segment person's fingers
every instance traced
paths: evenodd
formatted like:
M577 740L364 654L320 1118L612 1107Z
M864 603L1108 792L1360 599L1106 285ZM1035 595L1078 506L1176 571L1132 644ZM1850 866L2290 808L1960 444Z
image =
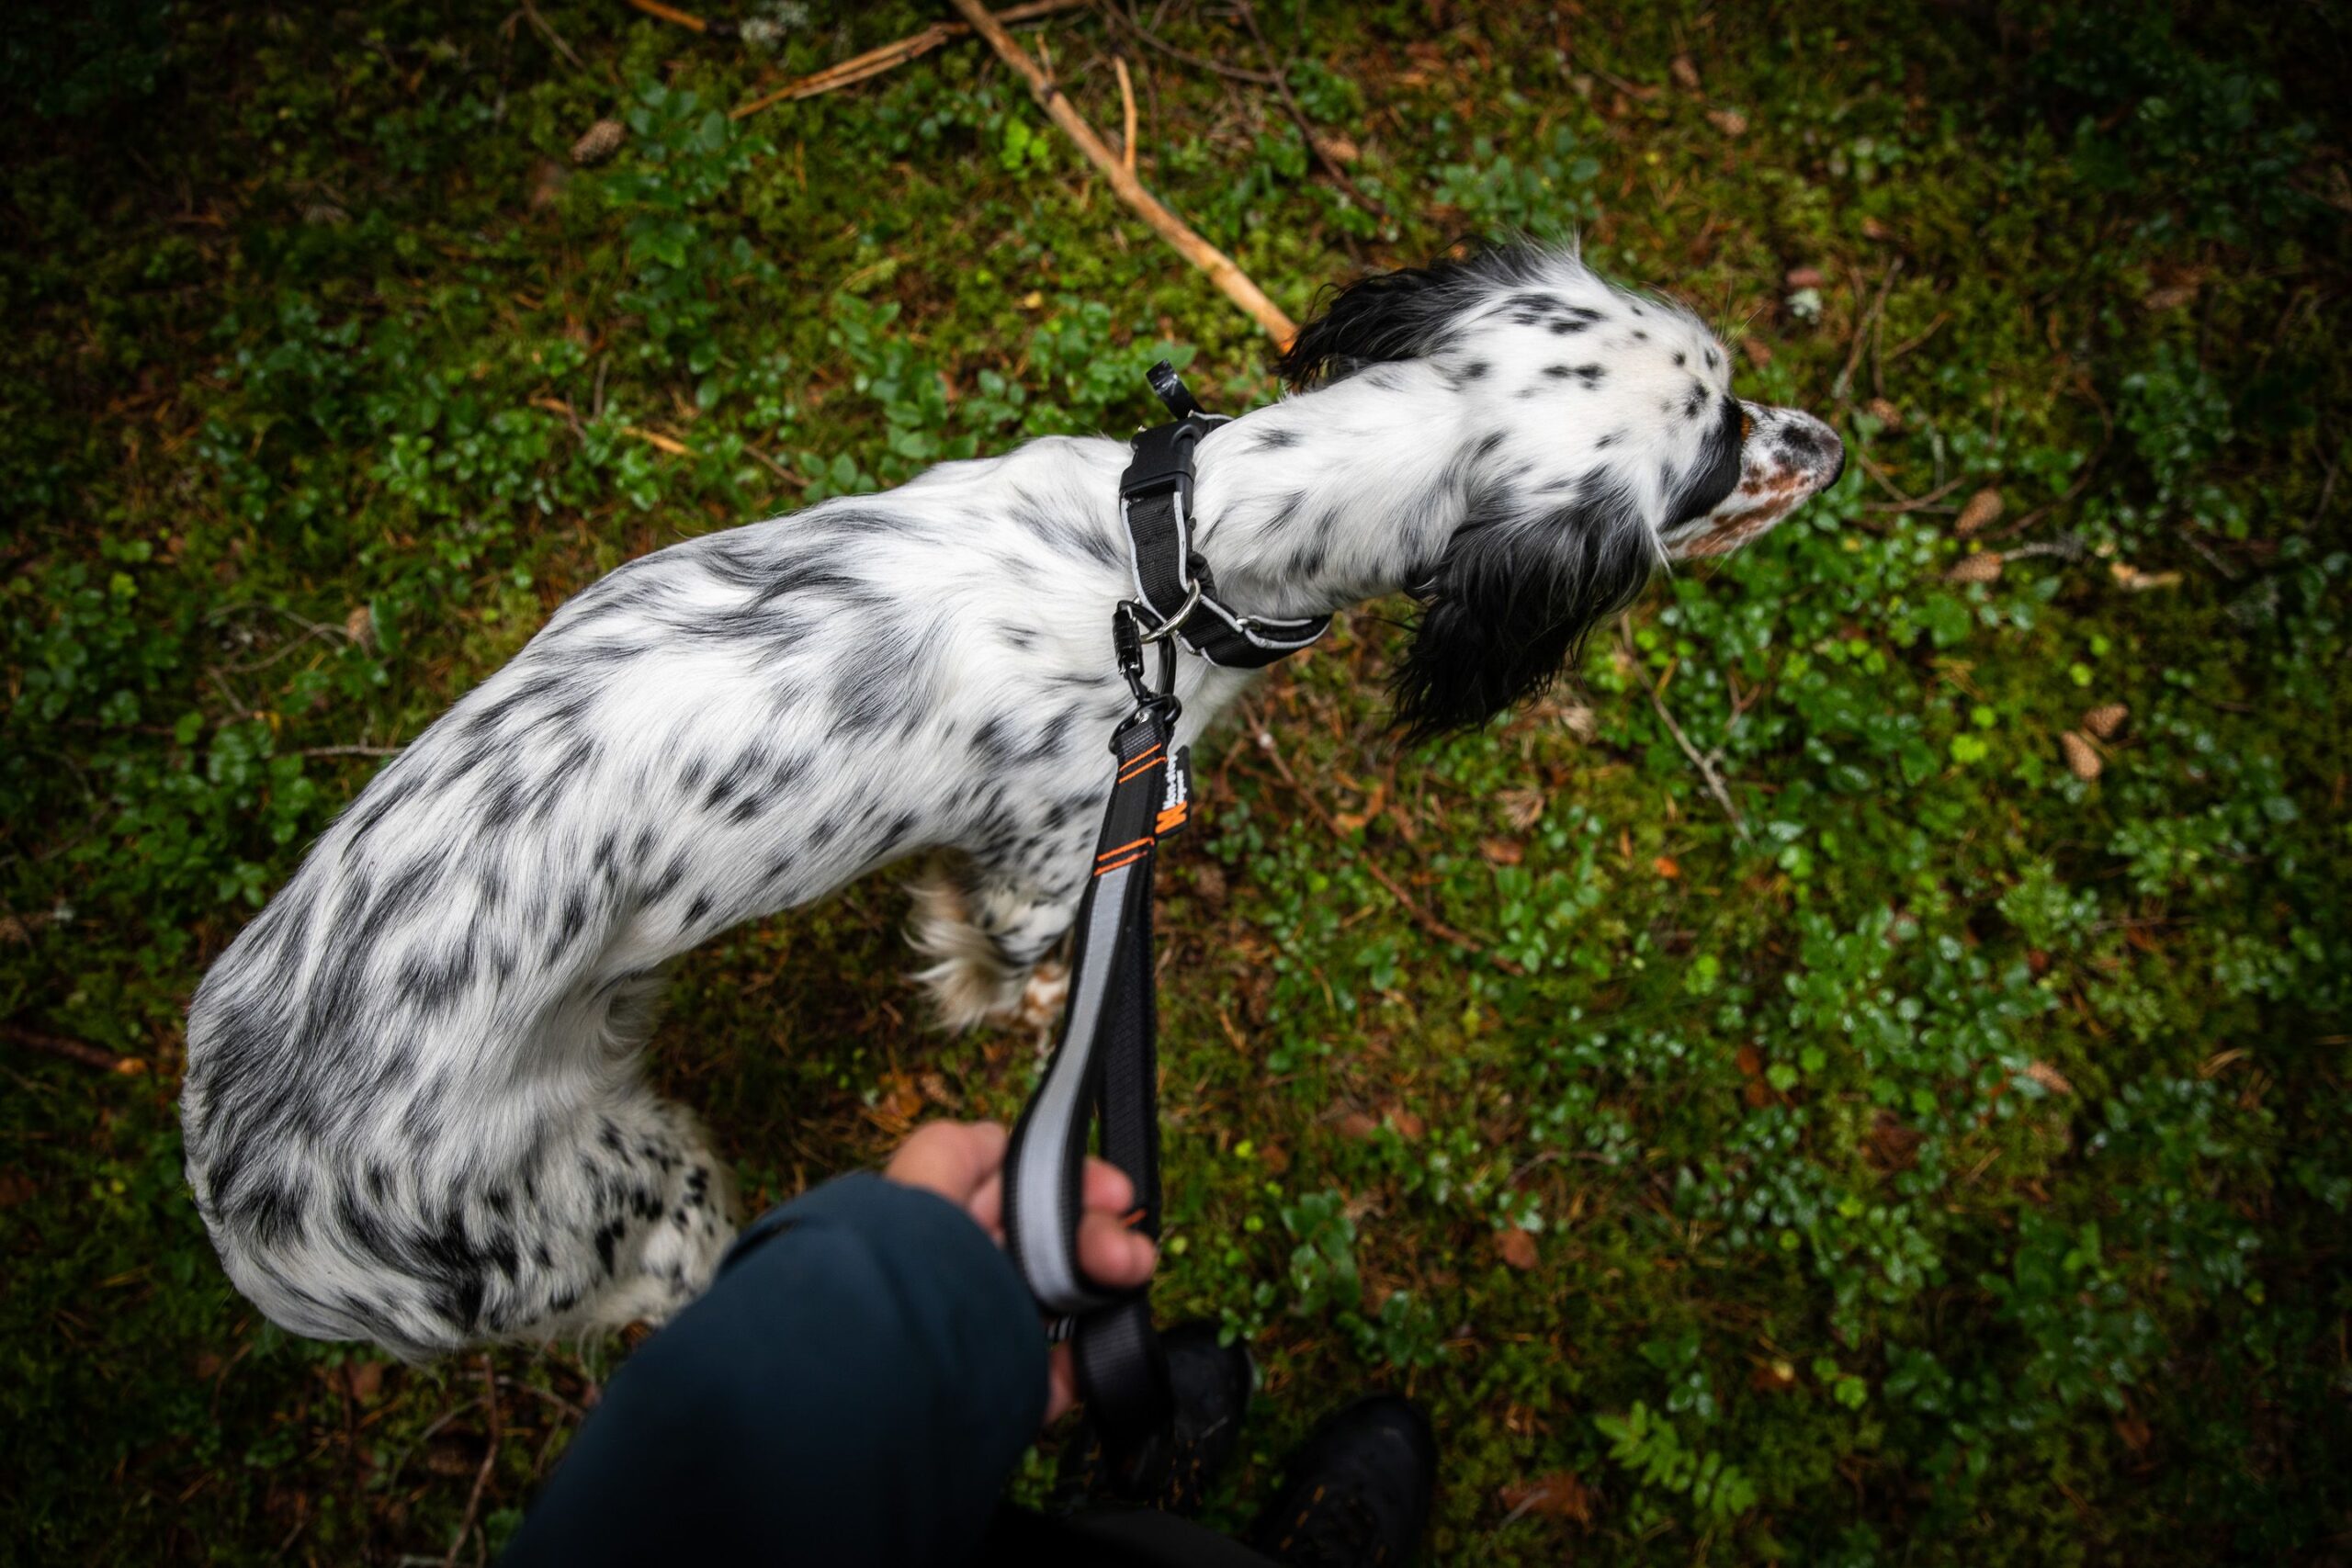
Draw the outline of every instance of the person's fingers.
M1002 1222L1003 1178L1001 1168L986 1177L966 1203L967 1212L1001 1247L1005 1240Z
M960 1205L966 1204L984 1182L1001 1168L1009 1135L1001 1125L990 1122L934 1122L917 1129L901 1145L884 1171L885 1177L902 1184L928 1189Z
M1071 1352L1068 1345L1057 1345L1049 1350L1048 1373L1048 1400L1045 1420L1047 1426L1059 1419L1077 1401L1074 1364Z
M1149 1237L1127 1229L1117 1215L1100 1210L1090 1210L1080 1220L1076 1241L1080 1269L1087 1278L1106 1288L1124 1289L1141 1284L1148 1278L1157 1261L1157 1249Z
M1129 1212L1135 1201L1133 1182L1125 1172L1101 1158L1090 1156L1084 1165L1082 1181L1082 1209L1123 1215Z

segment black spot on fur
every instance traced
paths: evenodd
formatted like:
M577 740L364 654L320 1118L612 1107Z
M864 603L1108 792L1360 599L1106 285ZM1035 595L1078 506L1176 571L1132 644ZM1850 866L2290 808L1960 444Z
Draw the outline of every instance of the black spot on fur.
M1737 487L1742 468L1741 412L1736 401L1727 397L1721 400L1721 417L1703 443L1699 459L1687 476L1667 475L1666 526L1670 529L1711 513Z
M1399 724L1416 739L1476 725L1544 690L1578 649L1592 628L1633 601L1656 566L1654 538L1631 496L1615 486L1602 485L1554 510L1512 511L1502 495L1473 496L1468 520L1453 537L1420 591L1426 604L1404 661L1393 680Z
M1283 379L1297 390L1341 378L1367 367L1438 355L1453 344L1467 323L1466 314L1498 289L1521 288L1501 302L1507 316L1531 325L1573 310L1544 288L1552 263L1550 254L1533 245L1516 244L1477 251L1466 257L1370 276L1331 294L1276 364Z

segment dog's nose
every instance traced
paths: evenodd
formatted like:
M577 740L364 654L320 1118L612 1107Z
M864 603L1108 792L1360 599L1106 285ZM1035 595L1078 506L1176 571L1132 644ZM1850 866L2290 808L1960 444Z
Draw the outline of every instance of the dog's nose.
M1846 447L1837 432L1825 422L1809 415L1801 415L1796 424L1794 433L1800 449L1808 460L1806 466L1817 472L1826 469L1826 477L1820 482L1819 489L1826 490L1835 485L1843 474L1847 459Z

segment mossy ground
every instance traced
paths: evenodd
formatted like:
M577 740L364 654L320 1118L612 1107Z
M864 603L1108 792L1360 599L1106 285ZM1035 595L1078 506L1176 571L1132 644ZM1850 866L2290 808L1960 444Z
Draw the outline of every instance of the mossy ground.
M1386 1384L1430 1402L1447 1446L1435 1562L2342 1562L2352 1551L2347 976L2346 292L2346 32L2319 7L1768 6L1424 3L1261 7L1298 100L1382 218L1339 192L1270 88L1250 35L1215 4L1057 16L1036 35L1096 125L1119 124L1112 51L1135 68L1145 177L1297 315L1322 285L1477 231L1579 230L1592 262L1694 300L1744 352L1742 392L1834 417L1855 456L1841 485L1747 554L1663 583L1551 701L1479 735L1410 751L1386 737L1381 679L1400 605L1373 606L1269 681L1199 758L1206 824L1163 879L1171 1239L1162 1302L1247 1334L1265 1375L1246 1462L1217 1507L1240 1518L1283 1446L1347 1390ZM506 1536L618 1348L503 1353L414 1370L275 1334L225 1286L183 1190L173 1109L184 1006L198 974L373 769L600 571L662 543L1058 429L1127 429L1149 412L1140 370L1173 344L1219 406L1269 396L1263 340L1114 202L978 45L955 42L871 84L731 122L711 111L935 19L915 6L829 6L766 58L592 0L345 8L116 3L9 25L0 438L6 534L0 1265L0 1557L44 1562L479 1560ZM680 965L655 1071L713 1122L756 1202L877 1156L919 1115L1012 1113L1035 1069L1030 1039L923 1030L888 876L729 937ZM2068 771L2060 736L2120 703L2095 782ZM606 114L631 126L610 163L571 169L572 140ZM41 1048L63 1039L145 1064L113 1076ZM2006 509L1965 540L1961 508L1990 489ZM1735 823L1666 718L1723 774ZM1997 579L1951 581L1955 562L1992 549Z

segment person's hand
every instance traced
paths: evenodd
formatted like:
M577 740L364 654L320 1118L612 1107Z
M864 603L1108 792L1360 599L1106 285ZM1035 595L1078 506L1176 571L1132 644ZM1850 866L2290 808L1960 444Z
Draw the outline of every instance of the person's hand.
M886 1179L934 1192L965 1210L1001 1247L1002 1243L1003 1165L1009 1143L1008 1131L994 1122L967 1123L943 1121L926 1123L910 1135L883 1171ZM1123 1218L1135 1203L1132 1183L1124 1172L1101 1159L1089 1156L1082 1176L1082 1214L1077 1233L1077 1257L1081 1270L1090 1280L1113 1290L1142 1285L1156 1266L1157 1251L1150 1238L1128 1229ZM1056 1346L1049 1355L1048 1423L1059 1417L1076 1400L1074 1374L1068 1346Z

